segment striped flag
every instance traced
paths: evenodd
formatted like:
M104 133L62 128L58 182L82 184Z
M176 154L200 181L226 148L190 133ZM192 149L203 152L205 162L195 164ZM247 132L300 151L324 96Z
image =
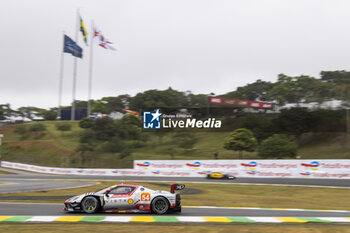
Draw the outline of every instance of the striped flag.
M76 57L82 58L83 56L83 51L81 47L76 44L71 38L65 35L64 36L64 48L63 52L65 53L69 53Z
M106 49L114 50L115 51L119 50L113 43L106 39L99 29L94 25L94 37L93 39L95 43Z

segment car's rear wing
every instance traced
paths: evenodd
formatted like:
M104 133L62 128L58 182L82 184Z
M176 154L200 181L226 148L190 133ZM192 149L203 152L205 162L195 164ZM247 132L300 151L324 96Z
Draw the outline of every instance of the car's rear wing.
M185 186L184 184L173 184L171 187L171 191L169 192L174 193L175 193L176 190L182 190L186 187Z

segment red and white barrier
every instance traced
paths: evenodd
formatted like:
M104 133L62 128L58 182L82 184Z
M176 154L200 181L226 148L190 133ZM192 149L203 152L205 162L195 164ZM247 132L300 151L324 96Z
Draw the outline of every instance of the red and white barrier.
M174 172L179 171L183 172L187 171L191 173L191 176L196 176L218 171L231 174L237 177L260 177L265 178L269 177L292 178L345 178L350 179L350 160L136 160L134 163L134 169L139 170L146 170L157 171L161 175L165 175L170 171Z
M323 178L346 179L350 179L350 160L134 160L134 169L93 169L71 168L62 168L38 166L14 162L2 161L2 166L4 167L49 174L81 175L122 176L157 176L180 177L204 177L208 173L218 171L231 174L237 177L286 178Z

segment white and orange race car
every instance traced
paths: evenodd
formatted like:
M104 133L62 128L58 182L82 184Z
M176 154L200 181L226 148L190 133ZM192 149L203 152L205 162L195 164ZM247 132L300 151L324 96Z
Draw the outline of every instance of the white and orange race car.
M107 212L126 213L130 212L139 213L145 212L146 213L164 214L170 211L177 212L181 212L181 198L179 193L175 193L176 190L181 190L185 188L185 185L179 184L172 184L170 192L158 190L152 190L142 186L125 184L119 184L105 188L96 192L88 193L72 197L64 202L64 210L67 212L84 212L90 214L98 212Z

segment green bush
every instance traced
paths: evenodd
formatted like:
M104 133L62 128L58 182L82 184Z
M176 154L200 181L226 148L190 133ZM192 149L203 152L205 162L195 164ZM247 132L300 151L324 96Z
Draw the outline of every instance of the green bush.
M120 152L124 150L125 146L125 144L120 137L116 136L114 137L108 141L103 143L101 147L102 147L102 151L107 152Z
M70 131L72 127L72 125L68 123L57 123L55 126L57 130L62 131Z
M224 144L224 148L228 150L239 151L240 153L240 158L242 154L242 151L251 151L249 152L255 151L255 150L257 146L257 141L253 134L250 130L244 128L240 128L235 130L230 134L230 136L226 138Z
M29 131L36 132L42 131L46 131L46 126L44 124L40 123L36 123L32 124L29 128Z
M289 157L294 158L297 154L297 144L294 142L288 139L288 136L276 134L264 140L259 147L258 154L260 157L265 158L276 158L280 159L285 157Z
M55 110L43 110L40 115L46 120L56 120L57 116L57 111Z
M15 133L23 135L24 134L27 132L27 128L23 125L18 125L15 129L14 131Z
M110 118L106 117L108 118L104 118L96 119L91 129L95 132L96 139L102 141L110 140L112 138L116 135L116 124L114 120Z
M86 129L88 130L85 130L79 134L79 142L82 143L89 143L94 141L95 140L95 136L94 132L90 129Z

